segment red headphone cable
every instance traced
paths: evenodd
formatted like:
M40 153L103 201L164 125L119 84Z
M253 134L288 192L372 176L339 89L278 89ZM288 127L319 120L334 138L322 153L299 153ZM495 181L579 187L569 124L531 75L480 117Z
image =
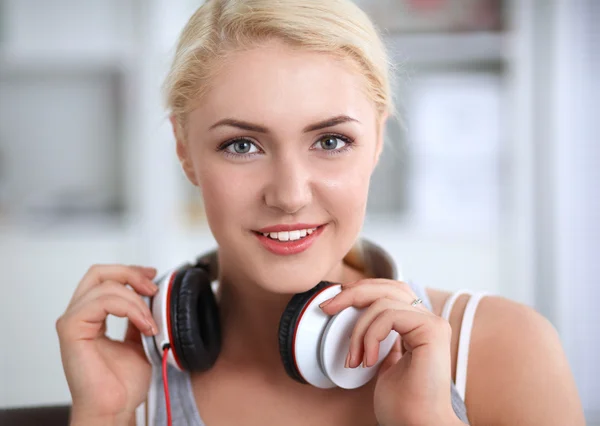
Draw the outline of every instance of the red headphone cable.
M172 426L172 420L170 400L169 396L168 383L167 366L167 362L168 352L170 347L167 343L163 348L162 369L163 381L166 405L167 417L167 426Z

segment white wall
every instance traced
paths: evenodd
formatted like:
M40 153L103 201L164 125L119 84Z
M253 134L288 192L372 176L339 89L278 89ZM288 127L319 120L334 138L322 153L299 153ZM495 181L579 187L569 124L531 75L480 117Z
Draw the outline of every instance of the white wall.
M558 38L556 58L557 98L553 128L555 132L555 172L554 227L555 241L554 252L557 293L556 306L559 328L564 338L565 348L568 355L581 393L589 424L600 424L600 284L600 146L599 103L600 89L598 78L600 71L600 35L597 24L600 19L600 3L593 0L564 1L560 2L557 16Z
M0 320L3 337L0 348L0 407L65 402L71 400L62 369L58 341L55 329L55 321L64 310L79 281L89 266L95 263L136 263L141 257L134 241L130 236L109 226L102 227L97 226L94 231L88 227L72 228L66 232L45 232L40 229L31 229L27 232L14 232L3 228L0 240L0 264L2 272L0 307ZM123 332L123 328L118 326L112 330L116 336Z

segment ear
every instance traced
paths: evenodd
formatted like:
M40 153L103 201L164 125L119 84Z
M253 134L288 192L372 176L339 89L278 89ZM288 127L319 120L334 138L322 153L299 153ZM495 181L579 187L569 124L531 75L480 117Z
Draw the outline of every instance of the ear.
M386 111L381 116L377 124L377 134L376 149L374 163L374 168L376 167L379 161L380 156L383 150L384 144L385 128L387 120L390 114Z
M188 145L186 139L182 133L182 129L174 115L170 115L170 120L173 132L176 142L176 152L184 172L189 180L194 186L198 186Z

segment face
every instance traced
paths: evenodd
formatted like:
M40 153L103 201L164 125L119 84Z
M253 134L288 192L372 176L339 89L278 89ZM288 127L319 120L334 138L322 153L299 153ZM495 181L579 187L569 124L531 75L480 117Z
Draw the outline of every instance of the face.
M296 293L306 291L324 279L335 280L344 257L358 237L364 218L370 179L380 152L383 120L379 123L374 103L366 96L363 77L355 73L349 65L324 54L293 50L280 43L272 42L255 49L231 55L222 70L211 82L211 90L203 98L200 106L188 116L187 139L178 138L177 151L187 177L201 189L209 226L218 244L222 272L230 277L252 281L266 290L276 293Z

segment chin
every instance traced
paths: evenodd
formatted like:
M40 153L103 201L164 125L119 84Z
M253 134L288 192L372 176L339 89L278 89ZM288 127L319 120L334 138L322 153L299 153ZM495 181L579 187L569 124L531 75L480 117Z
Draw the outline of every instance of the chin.
M326 259L320 258L318 262L312 262L307 259L303 260L299 259L291 262L283 262L277 265L270 262L265 264L264 268L260 268L256 278L256 282L267 291L278 294L294 294L306 292L316 286L328 276L332 268L336 263L335 259Z
M306 267L303 268L305 272L300 274L287 268L268 267L268 268L255 272L255 282L266 291L276 294L292 294L301 293L309 290L318 284L321 280L314 270L306 274Z

